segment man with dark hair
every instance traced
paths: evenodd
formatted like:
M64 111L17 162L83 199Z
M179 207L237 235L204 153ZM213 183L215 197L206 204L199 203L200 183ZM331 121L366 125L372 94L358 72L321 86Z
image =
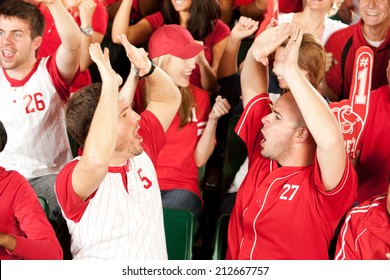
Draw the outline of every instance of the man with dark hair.
M44 29L44 19L36 5L19 0L8 0L0 5L0 61L1 65L0 74L0 116L8 132L9 142L0 156L1 163L6 169L15 170L27 178L38 195L46 198L52 211L50 218L56 221L61 221L61 217L53 186L56 176L61 168L71 159L71 152L66 131L64 118L65 104L69 96L69 87L77 74L79 68L81 37L79 28L60 0L36 0L45 4L52 14L62 42L55 54L51 57L37 58L36 53L42 42L42 33Z
M121 41L135 70L131 72L119 95L117 91L122 79L111 68L107 50L103 55L99 44L91 44L90 49L91 58L97 64L102 80L102 86L91 85L76 93L70 98L66 111L66 122L70 133L82 147L82 153L62 169L56 180L55 190L71 235L71 251L74 259L167 259L160 191L155 168L158 155L165 143L165 132L175 116L181 101L179 90L167 74L150 62L144 50L134 48L123 35ZM150 91L150 101L145 111L138 115L130 106L138 80L141 76L146 86Z

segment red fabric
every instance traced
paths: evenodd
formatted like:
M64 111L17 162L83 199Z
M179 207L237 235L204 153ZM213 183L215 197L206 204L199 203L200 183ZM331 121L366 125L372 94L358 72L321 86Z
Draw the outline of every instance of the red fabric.
M53 53L55 54L49 58L47 64L46 64L49 74L52 79L53 84L57 92L60 96L63 101L66 103L70 95L69 86L63 79L56 65L55 57L57 53ZM25 85L36 71L41 61L41 58L38 58L33 68L27 76L23 80L19 80L11 78L7 73L5 69L3 69L5 75L7 79L13 87L20 87ZM76 75L77 76L78 72Z
M387 141L390 137L390 93L389 86L387 85L371 92L369 111L365 128L365 132L362 139L362 147L359 159L356 168L359 182L358 197L358 202L361 202L372 197L386 192L388 187L390 168L390 146Z
M346 28L339 30L332 34L325 45L326 52L331 52L335 61L337 61L329 70L326 75L326 81L329 86L337 96L341 96L341 99L348 99L350 91L351 85L355 54L356 50L361 46L365 45L370 47L374 53L374 65L372 75L372 79L371 90L377 89L381 86L388 84L386 73L389 57L390 59L390 28L384 42L377 48L368 45L368 44L362 33L362 20L357 23ZM346 58L345 63L344 73L342 73L341 65L343 49L352 35L353 37L353 42Z
M0 232L12 235L17 238L17 245L13 253L0 246L0 260L23 259L30 260L63 259L62 250L53 229L48 220L41 206L33 189L25 178L15 171L7 171L0 166Z
M364 202L350 211L347 215L343 226L340 232L336 249L335 259L338 260L344 259L349 260L387 260L386 253L390 253L390 225L389 214L386 205L387 199L387 195L382 195L370 199Z
M261 156L259 143L262 138L260 131L262 125L261 118L270 112L269 97L264 93L251 100L245 109L236 127L236 133L247 143L249 162L249 168L248 173L237 194L236 201L229 224L227 259L327 259L329 245L340 218L345 214L356 198L357 184L356 174L351 163L347 161L343 178L336 189L331 192L325 192L322 184L319 167L316 160L314 166L294 167L279 167L277 162L266 159Z
M230 35L230 30L228 26L220 20L217 20L215 23L214 28L210 34L204 39L204 46L207 48L204 50L206 58L210 65L212 65L213 57L213 47L222 40L226 38ZM144 18L149 22L153 31L160 27L164 24L164 20L161 11L153 14ZM190 83L198 87L202 88L200 80L200 72L199 67L197 64L196 67L193 71L190 77Z
M159 155L158 160L157 169L156 167L160 188L162 190L182 189L190 191L194 193L201 198L200 191L198 185L198 170L194 160L194 152L197 144L206 125L210 111L210 99L207 92L194 86L190 86L190 90L194 96L196 104L196 117L194 121L188 123L184 128L179 128L180 124L180 120L177 113L166 133L166 144Z
M58 33L54 23L54 20L48 8L44 5L39 5L39 8L45 19L45 28L43 36L43 40L38 52L38 57L44 57L52 55L57 50L61 43L61 40ZM92 22L92 26L95 32L105 35L108 23L108 14L104 5L100 1L96 1L97 5L93 15ZM92 83L92 80L88 69L85 71L80 73L77 79L73 83L71 88L71 92L74 92L83 87ZM80 19L78 15L79 14L71 13L75 20L78 26L80 26Z
M57 177L55 186L57 198L67 218L75 222L79 222L88 205L89 201L93 198L94 194L93 194L87 199L82 201L74 191L72 185L72 173L78 161L78 158L68 163L61 171ZM165 143L165 137L163 129L157 118L149 111L145 110L141 115L139 135L143 138L142 147L156 167L156 164L158 155ZM108 172L119 173L123 174L128 171L125 166L122 167L109 167ZM123 186L127 191L127 186Z
M279 12L282 13L298 12L302 11L303 7L302 6L302 1L298 0L279 0ZM255 1L253 0L235 0L234 3L234 7L237 7L243 5L247 5ZM268 0L268 3L267 8L271 2L272 5L272 1Z

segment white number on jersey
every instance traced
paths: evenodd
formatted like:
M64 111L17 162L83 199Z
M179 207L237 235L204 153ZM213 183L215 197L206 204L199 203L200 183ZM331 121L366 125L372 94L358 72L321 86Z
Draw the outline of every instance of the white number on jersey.
M281 200L287 200L291 201L293 199L299 188L299 187L300 186L296 185L285 184L283 187L284 191L280 197Z

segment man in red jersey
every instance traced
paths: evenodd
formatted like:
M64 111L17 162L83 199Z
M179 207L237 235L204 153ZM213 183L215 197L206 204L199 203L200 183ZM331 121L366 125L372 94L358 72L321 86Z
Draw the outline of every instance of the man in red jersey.
M314 74L301 69L298 64L298 56L307 43L311 51L315 51L325 59L325 53L317 39L302 43L303 31L298 25L283 24L266 30L259 35L248 52L242 72L242 88L244 111L235 131L244 141L248 147L249 167L248 173L238 192L236 202L229 225L227 259L328 259L328 247L340 219L351 206L356 198L357 184L356 174L346 154L343 137L337 121L323 98L306 78ZM282 95L271 108L267 92L268 82L267 56L275 51L275 64L273 70L281 83L286 83L290 91ZM318 66L317 71L324 71L326 62ZM289 38L286 47L281 47L284 41Z

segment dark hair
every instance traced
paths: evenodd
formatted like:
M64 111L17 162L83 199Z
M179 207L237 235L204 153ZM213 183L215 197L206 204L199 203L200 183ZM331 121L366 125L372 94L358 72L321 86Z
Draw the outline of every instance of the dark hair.
M7 133L4 126L2 122L0 120L0 152L2 152L3 151L5 146L7 142Z
M187 28L194 38L196 40L204 40L213 30L215 21L220 17L221 12L219 4L216 0L193 0L191 5L190 12L190 17L187 23ZM176 24L180 25L180 21L179 14L174 8L170 0L164 0L163 4L163 8L162 12L165 24Z
M24 21L29 24L31 31L31 38L33 39L39 36L42 36L44 31L45 25L45 21L43 16L38 7L30 3L26 2L22 0L5 0L0 6L0 15L6 18L10 18L14 17Z
M90 85L83 88L77 92L72 95L68 102L65 113L65 120L68 132L81 147L83 147L85 143L96 108L100 99L102 84L100 83L95 83Z

